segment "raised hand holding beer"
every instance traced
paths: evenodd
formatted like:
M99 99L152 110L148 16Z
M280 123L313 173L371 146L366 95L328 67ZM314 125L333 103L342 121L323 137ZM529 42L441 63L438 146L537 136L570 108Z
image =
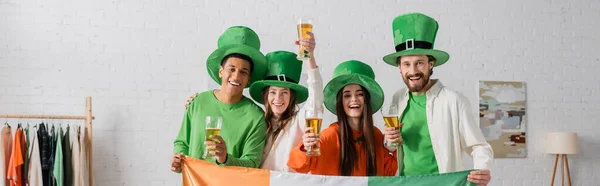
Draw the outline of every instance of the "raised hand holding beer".
M311 55L314 50L314 46L313 48L307 47L306 46L310 45L307 43L303 44L302 41L306 41L311 39L312 38L313 38L312 32L313 28L312 20L307 18L302 18L298 20L300 21L297 25L298 38L300 43L299 44L299 51L297 57L298 60L302 60L303 61L311 58ZM311 41L314 43L314 40Z
M308 58L312 58L314 57L313 55L316 43L315 44L315 40L313 32L309 31L306 31L307 38L299 38L299 39L295 41L295 44L300 46L302 48L307 51L309 56Z
M303 141L307 156L321 156L320 150L318 144L319 135L321 130L323 110L306 110L305 113L306 126L307 128L303 137Z

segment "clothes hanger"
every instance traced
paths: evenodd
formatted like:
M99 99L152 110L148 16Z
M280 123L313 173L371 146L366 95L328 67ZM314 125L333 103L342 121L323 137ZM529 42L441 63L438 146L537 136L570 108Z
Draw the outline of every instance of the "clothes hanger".
M18 125L18 129L22 129L22 118L19 118L18 124L16 125Z
M64 121L61 120L58 125L58 130L56 131L58 136L59 134L60 136L60 131L63 131L64 134L64 132L62 126L62 122Z
M36 128L37 130L37 125L35 123L31 125L29 124L32 123L31 119L27 121L27 127L33 126L32 127L32 128Z

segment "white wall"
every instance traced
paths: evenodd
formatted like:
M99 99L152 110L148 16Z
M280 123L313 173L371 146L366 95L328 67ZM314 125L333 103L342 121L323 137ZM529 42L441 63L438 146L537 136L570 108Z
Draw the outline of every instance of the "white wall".
M216 46L216 40L223 30L232 25L246 25L254 29L261 37L263 53L281 49L295 52L296 18L302 15L314 16L318 59L325 81L330 79L334 67L340 62L351 59L361 60L373 66L378 79L389 98L394 90L404 86L396 69L383 63L381 58L394 50L391 28L393 17L406 12L423 12L437 19L441 25L435 47L450 52L451 58L448 63L435 69L435 78L440 78L445 85L466 94L476 109L478 80L511 80L527 82L528 159L496 159L492 186L533 185L549 185L554 157L541 153L541 139L545 131L566 130L578 132L581 140L581 153L570 157L573 185L600 185L600 122L599 76L594 74L600 70L598 48L600 23L596 21L600 14L600 1L466 1L454 0L424 1L264 1L121 0L105 1L65 1L1 0L0 6L0 113L63 114L83 114L85 96L92 96L94 116L94 171L97 185L178 185L180 177L169 170L172 144L184 112L183 103L188 95L218 86L206 74L205 59Z

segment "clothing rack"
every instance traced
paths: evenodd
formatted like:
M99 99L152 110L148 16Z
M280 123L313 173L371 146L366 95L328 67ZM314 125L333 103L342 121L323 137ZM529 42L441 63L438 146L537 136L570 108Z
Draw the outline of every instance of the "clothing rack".
M92 114L92 101L90 96L87 96L85 105L85 115L81 116L59 115L40 115L18 114L0 114L0 118L19 118L42 119L60 119L81 120L85 120L85 125L86 129L85 131L84 142L88 148L87 149L87 159L89 163L89 180L90 186L93 185L93 173L92 150L92 120L96 119Z

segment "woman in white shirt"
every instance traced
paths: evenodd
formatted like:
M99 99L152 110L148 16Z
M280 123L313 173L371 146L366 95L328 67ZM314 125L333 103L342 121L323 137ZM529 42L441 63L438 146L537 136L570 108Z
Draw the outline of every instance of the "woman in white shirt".
M263 80L253 83L250 87L250 95L257 102L265 106L265 118L267 125L267 132L266 141L260 168L276 171L289 172L296 172L287 166L288 159L292 148L302 143L302 136L306 127L304 116L306 110L323 110L323 85L320 73L315 60L314 55L315 41L313 33L307 32L311 39L301 39L295 42L309 52L310 58L308 61L307 80L308 88L298 84L302 71L302 61L296 59L296 54L288 51L277 51L271 52L266 55L268 68ZM194 94L187 99L186 106L195 96ZM298 105L305 102L302 108Z

